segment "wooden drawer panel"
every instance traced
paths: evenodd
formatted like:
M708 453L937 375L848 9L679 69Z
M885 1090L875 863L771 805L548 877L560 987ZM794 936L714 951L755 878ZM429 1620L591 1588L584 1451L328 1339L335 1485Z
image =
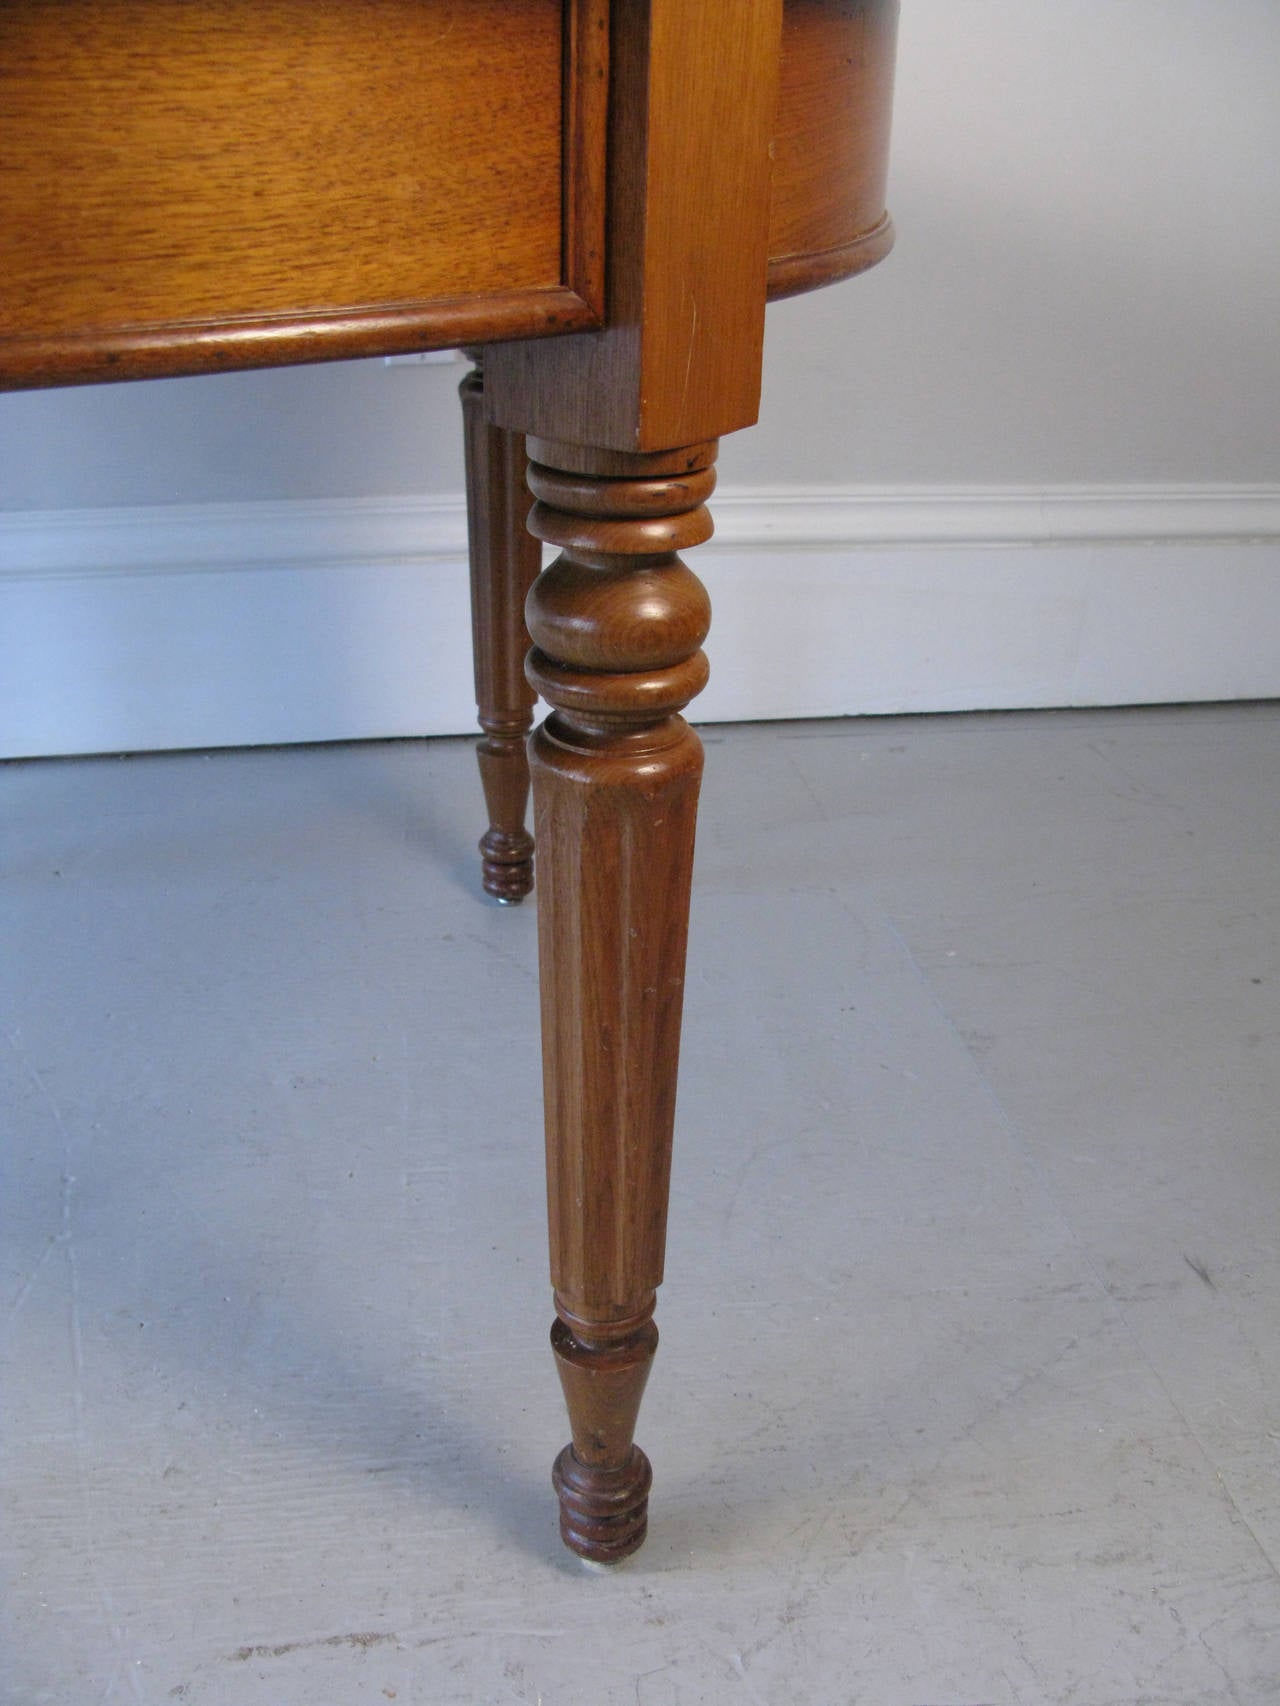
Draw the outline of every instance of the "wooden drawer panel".
M562 285L562 0L208 0L0 0L0 338L52 340L130 326L368 311L444 298L555 290Z

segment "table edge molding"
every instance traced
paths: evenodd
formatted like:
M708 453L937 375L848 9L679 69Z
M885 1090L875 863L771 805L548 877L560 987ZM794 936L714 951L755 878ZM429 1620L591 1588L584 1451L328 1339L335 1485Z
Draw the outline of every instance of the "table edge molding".
M510 339L539 338L600 327L598 310L574 290L559 286L348 309L307 311L297 314L155 324L98 332L6 339L0 331L0 390L183 376L326 361L359 359Z

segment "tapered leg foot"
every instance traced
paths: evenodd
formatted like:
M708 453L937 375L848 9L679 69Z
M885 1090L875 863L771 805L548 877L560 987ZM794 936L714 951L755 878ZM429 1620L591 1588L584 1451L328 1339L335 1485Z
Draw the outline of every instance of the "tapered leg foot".
M652 1471L647 1456L632 1442L640 1403L658 1341L657 1329L651 1319L636 1327L629 1321L616 1325L612 1336L596 1327L591 1336L579 1339L565 1320L557 1319L551 1331L551 1342L575 1435L555 1461L552 1478L560 1503L560 1530L567 1547L594 1563L616 1563L636 1550L645 1538Z
M534 842L525 825L530 786L526 742L536 698L524 677L523 664L529 641L524 618L524 601L540 566L540 548L524 525L531 500L525 480L525 444L523 435L492 426L486 417L482 366L478 355L475 368L461 383L466 461L474 671L479 723L485 734L476 752L490 825L480 842L484 890L506 905L518 902L532 890Z
M526 744L531 715L515 720L515 729L494 728L495 719L480 717L487 734L477 745L477 760L491 825L479 841L483 890L504 904L517 904L532 890L534 869L534 838L523 825L530 788Z

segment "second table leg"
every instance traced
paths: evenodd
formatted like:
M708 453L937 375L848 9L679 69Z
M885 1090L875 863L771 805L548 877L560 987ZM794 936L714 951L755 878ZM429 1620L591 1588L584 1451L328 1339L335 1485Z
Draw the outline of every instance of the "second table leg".
M464 421L474 669L478 716L484 734L476 750L490 824L480 842L483 887L505 904L520 901L533 887L534 842L525 825L530 783L525 739L532 725L535 696L525 678L523 666L528 643L523 604L540 566L541 550L525 526L530 500L525 480L525 436L490 424L485 409L482 357L475 354L475 368L460 385Z

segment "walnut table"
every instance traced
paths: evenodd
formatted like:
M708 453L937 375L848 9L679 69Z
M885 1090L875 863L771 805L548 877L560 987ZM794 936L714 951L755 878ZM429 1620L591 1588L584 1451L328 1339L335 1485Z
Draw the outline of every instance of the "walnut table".
M652 1310L661 1280L700 744L679 714L706 681L707 595L677 553L708 538L717 438L756 419L765 300L849 276L884 256L892 238L883 200L897 0L58 0L0 0L0 384L17 387L200 373L464 345L486 353L464 385L481 761L491 824L482 842L485 888L508 901L529 890L534 846L523 824L531 769L535 803L554 1346L573 1431L554 1468L565 1542L593 1561L616 1562L643 1541L651 1470L632 1433L657 1337ZM524 756L535 691L552 707ZM560 550L539 576L539 540Z

